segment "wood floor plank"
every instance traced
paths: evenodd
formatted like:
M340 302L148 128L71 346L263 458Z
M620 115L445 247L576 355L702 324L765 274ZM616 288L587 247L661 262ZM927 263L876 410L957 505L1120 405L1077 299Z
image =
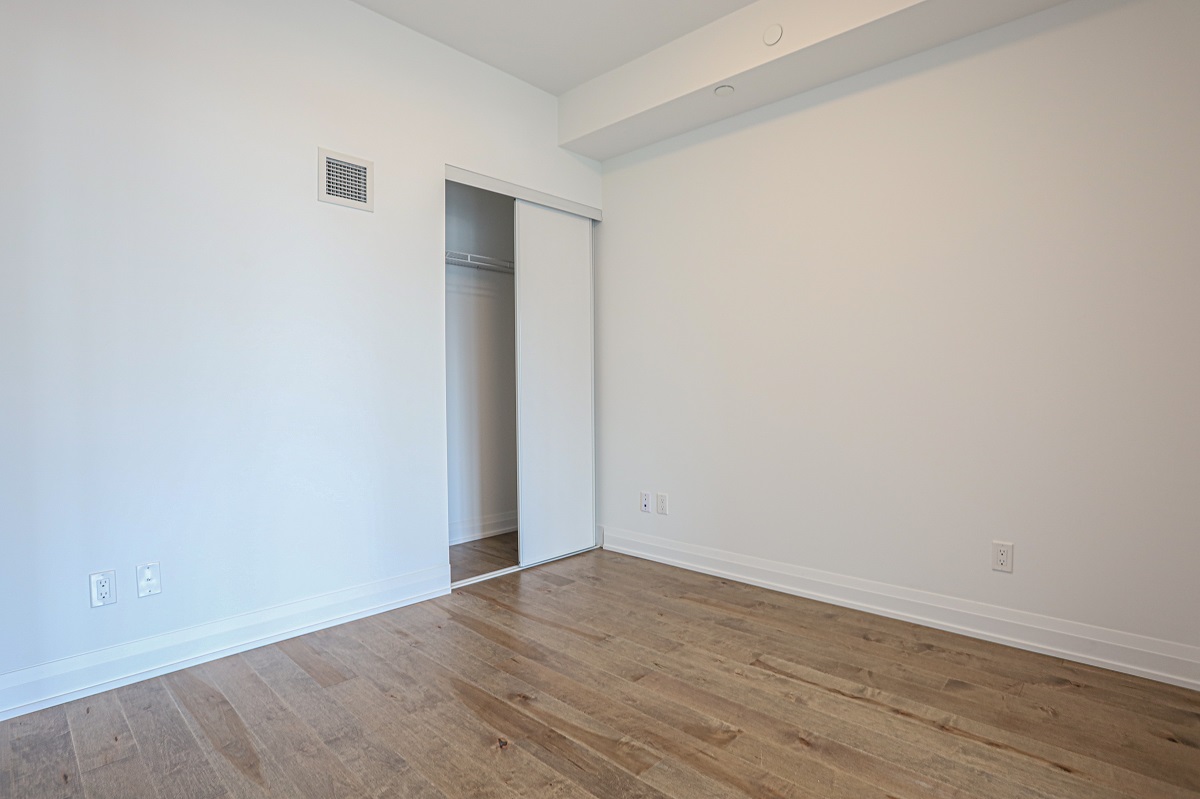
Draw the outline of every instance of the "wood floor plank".
M776 742L726 722L718 722L739 732L725 744L729 754L710 746L698 745L662 732L663 728L620 717L624 714L601 706L592 708L600 717L609 717L668 752L683 765L704 775L729 790L739 790L752 796L765 794L761 776L748 783L746 777L762 770L798 785L821 785L821 796L859 799L886 795L882 788L864 783L844 762L811 745L800 736L801 730L781 743ZM637 694L632 704L658 711L665 705L662 692L636 681L631 688L606 683L606 693L613 695ZM944 795L925 782L921 792L922 796ZM575 702L584 694L585 690L573 685L570 693ZM879 772L889 774L894 770L888 763L878 763ZM697 704L693 708L712 714L716 708ZM522 659L516 658L501 666L518 668ZM525 669L535 668L540 664L524 663ZM908 794L897 789L891 796ZM804 742L802 747L793 746L797 742Z
M546 633L542 633L542 637L546 637ZM918 752L921 750L917 749L919 750L913 750ZM459 594L461 593L457 593L455 594ZM649 653L652 654L654 653Z
M210 745L249 781L264 788L268 787L258 746L252 738L245 722L222 693L194 669L168 675L166 682L179 705L187 710L197 723Z
M954 796L959 794L947 786L938 784L938 780L911 775L903 785L894 776L905 769L893 763L885 762L856 751L827 744L824 748L824 761L817 767L833 767L844 775L849 775L872 766L881 779L886 779L887 787L900 795L941 796ZM818 736L799 727L794 728L781 721L771 728L774 736L764 736L764 740L790 741L814 739ZM477 625L474 629L482 635L494 635L486 625ZM797 753L807 756L814 747L805 744ZM713 705L692 704L693 707L705 707L711 712ZM919 784L920 794L914 794L912 787ZM735 787L741 790L745 789L743 785L735 783ZM742 771L748 771L749 767L743 766ZM763 790L760 786L756 786L759 793ZM726 721L734 721L725 716ZM546 635L553 634L543 631Z
M921 640L907 641L906 637L889 633L892 624L905 624L884 618L864 632L851 629L856 620L865 614L808 600L784 605L797 598L782 594L759 591L748 595L743 590L751 587L718 578L701 575L680 577L676 570L654 563L605 553L604 560L590 577L597 584L621 592L630 589L638 591L651 603L659 599L701 599L702 603L714 606L723 605L728 609L737 608L753 617L768 620L772 609L778 609L782 618L792 623L812 625L809 631L817 634L839 636L844 642L857 639L910 654L937 646ZM946 646L948 652L956 656L965 656L960 647ZM566 562L550 566L568 570L574 568ZM905 630L910 637L925 633L919 633Z
M472 766L505 786L521 797L559 797L563 799L587 799L588 795L583 789L530 754L524 747L509 740L505 731L494 728L461 705L451 704L439 709L435 721L445 740L468 758Z
M203 679L194 668L167 675L163 680L202 751L231 797L259 799L263 797L296 795L296 790L286 773L255 737L222 693Z
M501 557L509 559L514 559L518 556L519 548L518 534L515 530L505 533L491 536L464 543L464 548L487 553L495 557Z
M511 799L517 795L511 788L474 769L471 762L455 747L444 738L436 715L431 717L418 710L410 710L390 704L379 687L365 678L359 677L329 689L347 709L354 713L386 748L399 754L407 763L440 792L450 799L477 797L484 799Z
M328 658L323 658L306 637L280 641L274 647L284 653L309 675L315 682L323 688L342 682L354 676L352 672L342 664L334 662Z
M1013 677L974 669L968 663L948 664L938 659L921 659L916 655L924 649L907 650L886 645L882 636L871 635L867 638L847 634L836 625L830 630L827 623L810 622L807 626L795 620L788 622L790 629L781 630L771 625L769 617L760 618L734 603L725 603L715 597L705 597L702 602L695 601L694 593L685 585L673 591L664 587L664 579L654 583L655 588L649 590L645 581L629 581L627 574L615 579L608 579L591 587L598 592L618 598L637 598L641 607L629 608L633 612L651 610L666 622L681 622L687 625L700 625L711 635L714 624L735 633L744 633L754 649L759 642L753 631L743 630L743 625L758 624L760 629L787 633L818 653L833 651L835 656L878 673L882 664L889 664L907 673L907 678L920 683L944 685L951 678L968 681L1004 692L1019 692L1021 682ZM589 616L595 612L594 604L587 612ZM570 601L569 596L560 596L565 601Z
M519 745L511 748L497 745L502 740L506 740L504 732L488 725L483 719L470 713L460 704L452 703L438 709L438 716L445 720L443 735L450 743L478 754L481 767L494 771L498 779L522 796L585 797L586 793L576 785L528 754ZM442 693L455 694L460 679L475 680L477 685L497 695L496 680L503 677L468 653L462 653L462 662L453 664L454 669L434 658L428 648L415 646L420 642L407 636L396 636L386 624L377 623L377 633L363 639L365 643L390 662L432 684L436 684ZM575 716L561 725L564 732L590 725L589 729L576 729L575 738L591 736L615 751L621 748L620 742L612 743L612 733L596 727L589 717ZM521 685L507 685L508 702L528 698ZM618 762L628 760L638 752L619 752ZM641 761L633 757L634 771Z
M596 663L584 652L576 651L574 656L558 651L548 653L539 661L532 661L496 646L483 637L473 642L475 654L514 676L522 677L527 664L541 671L563 675L603 691L608 698L624 703L657 719L683 734L705 744L726 747L741 731L708 715L676 704L661 701L657 695L636 691L634 680L646 671L632 663L626 668L610 663ZM453 647L460 638L452 628L441 627L444 632L437 639ZM394 634L412 640L413 627L390 627ZM378 617L380 625L389 625L392 621L386 615ZM605 671L604 666L613 667L613 672Z
M1116 708L1146 719L1152 719L1193 730L1200 730L1200 710L1190 710L1171 703L1150 702L1125 692L1081 683L1061 677L1048 677L1028 682L1022 686L1021 696L1034 701L1054 703L1063 695L1106 708Z
M453 647L462 645L497 668L528 682L532 679L547 680L558 674L602 691L609 702L626 706L663 723L666 727L700 743L720 747L726 746L741 732L737 728L719 721L701 712L665 701L655 694L637 690L634 680L646 672L635 664L624 667L610 663L595 665L589 660L581 660L558 651L546 652L539 661L532 661L497 646L487 639L467 630L451 625L438 627L439 633L429 644ZM410 623L401 628L391 627L392 632L407 642L416 640L413 635L421 630ZM392 620L387 615L377 618L381 626L388 626ZM448 615L433 618L449 621ZM603 666L612 668L613 672L604 671Z
M115 695L109 692L67 703L63 708L66 714L77 761L80 771L84 773L96 768L137 755L136 745L120 704Z
M12 761L11 768L12 796L17 797L46 797L50 799L71 799L83 796L83 788L72 743L66 715L61 705L20 717L10 722Z
M950 713L996 728L1007 729L1030 740L1057 745L1079 753L1089 752L1107 761L1147 776L1162 779L1164 770L1171 771L1178 760L1145 731L1138 733L1130 728L1121 728L1115 719L1105 717L1103 721L1088 716L1066 717L1054 708L1037 706L1018 697L1005 695L991 701L978 695L986 693L986 689L975 688L975 700L965 696L956 697L952 691L934 692L909 687L905 692L931 708L943 713ZM784 657L788 661L803 664L804 656L792 653ZM761 658L749 665L761 669L768 661ZM864 695L857 687L853 695ZM874 698L869 701L887 701Z
M1068 707L1081 714L1096 713L1096 705L1103 705L1105 716L1121 727L1127 714L1136 717L1133 722L1138 723L1144 718L1152 718L1183 729L1200 728L1200 713L1138 700L1129 694L1079 683L1059 677L1041 676L1040 671L1000 692L1045 706ZM726 612L746 625L761 621L769 623L776 633L804 636L809 639L818 632L809 621L797 619L795 613L788 613L780 606L763 602L745 606L688 592L677 598ZM919 632L910 634L907 640L892 635L893 648L901 652L914 652L924 655L938 647L926 639L943 639L950 634L933 635L918 627ZM838 638L826 635L829 646L842 653L848 644L845 635L856 636L865 641L883 641L884 637L862 627L838 624ZM946 680L955 686L987 688L986 678L979 679L984 673L977 669L959 665ZM973 642L969 645L957 644L960 649L972 648L986 653L993 661L1004 648L987 642ZM749 629L730 620L716 622L740 629ZM992 701L1005 702L1007 697L995 696ZM1060 664L1052 658L1051 668L1057 670Z
M83 772L82 776L86 799L159 799L160 795L156 788L149 771L140 757L132 756L114 761Z
M0 797L6 797L13 796L12 781L12 749L11 742L12 734L11 730L12 726L12 721L0 721Z
M522 707L537 701L538 696L552 696L582 713L606 722L612 729L619 729L632 739L676 762L668 771L703 793L717 790L727 795L736 792L752 796L807 795L796 785L788 786L770 776L759 764L737 763L720 750L741 733L735 727L711 721L699 735L689 734L695 726L674 727L660 719L654 711L661 708L652 695L640 690L636 683L627 683L612 675L603 676L592 671L587 682L596 688L520 656L497 662L497 667L531 687L514 694L522 700ZM469 659L465 652L443 642L431 642L429 649L448 662L459 664ZM856 785L851 792L823 795L862 798L875 795L867 785ZM826 769L818 774L803 773L804 784L823 780L826 787L833 783ZM645 772L663 773L657 763ZM573 736L582 743L589 744L587 736ZM582 669L571 669L570 674L578 677ZM680 713L673 712L667 717L676 719ZM606 747L592 747L603 754ZM712 736L712 730L719 730L720 736ZM673 791L659 785L667 794Z
M360 623L322 631L316 634L332 654L342 660L353 661L358 674L379 688L383 695L394 702L405 712L417 712L452 700L448 694L438 691L435 686L406 671L396 668L367 647L361 642ZM331 691L340 686L331 686Z
M935 698L925 691L922 699L937 707L984 723L1011 729L1039 741L1064 746L1075 751L1092 751L1125 768L1193 790L1200 788L1200 773L1193 767L1176 768L1193 758L1187 750L1194 749L1189 729L1156 724L1148 727L1121 716L1126 712L1115 708L1101 712L1091 703L1075 704L1074 715L1067 716L1060 708L1035 703L1021 698L1017 693L995 693L963 681L954 680L947 684L955 689ZM708 624L735 630L754 642L772 641L777 645L786 645L784 631L748 620L730 621L702 610L698 616ZM944 661L923 663L937 669L952 669ZM811 660L811 642L806 642L805 652L796 659ZM669 605L678 601L663 595L661 600ZM637 590L622 582L623 592ZM680 609L676 607L672 612L682 617Z
M1009 738L1009 744L1024 747L1027 749L1038 749L1037 741L1033 741L1026 739L1018 739L1021 737L1010 737L1005 733L996 728L991 728L988 734L993 733L999 733L1004 737ZM1105 764L1094 761L1085 761L1081 770L1096 769L1103 769ZM1054 756L1061 759L1063 754L1061 751L1057 751ZM1082 758L1078 758L1075 762L1078 766ZM1164 789L1163 785L1157 785L1156 789ZM1070 734L1074 734L1073 731L1066 731ZM979 725L979 727L984 727L984 725ZM1141 795L1136 793L1132 795ZM984 737L986 740L986 733Z
M1017 725L1006 725L1002 719L999 726L974 720L980 713L957 716L918 700L900 699L862 686L830 687L836 680L813 670L808 675L810 683L846 696L859 696L865 701L911 720L918 720L931 728L944 729L962 737L986 742L986 749L978 749L983 752L999 749L1025 753L1020 757L1043 763L1052 771L1068 771L1076 776L1096 775L1097 782L1115 781L1123 785L1135 785L1133 796L1149 790L1157 795L1169 789L1157 780L1158 774L1146 769L1116 769L1104 758L1080 756L1076 752L1081 748L1065 749L1028 736ZM1073 726L1063 735L1061 743L1068 744L1076 731ZM840 710L827 706L829 714L838 714ZM910 691L907 696L917 696L917 692ZM1103 741L1096 749L1104 749ZM808 667L798 666L805 671Z
M452 582L456 582L517 565L519 561L518 550L518 533L510 532L450 546L449 554Z
M624 733L603 725L592 716L560 703L548 704L539 702L532 687L506 673L497 671L467 651L449 649L427 638L418 639L419 648L393 636L380 624L379 635L373 638L373 644L393 661L402 663L428 680L435 681L447 692L461 693L463 680L490 693L576 741L588 746L632 774L640 774L660 759L659 755L629 740ZM464 721L450 727L462 727Z
M595 565L589 577L633 581L639 587L669 585L682 592L699 592L713 599L739 603L765 615L773 609L787 617L798 616L815 619L838 634L895 646L894 639L898 639L900 648L916 653L946 653L960 658L959 666L969 665L961 657L974 656L979 667L999 673L1009 672L1006 679L1018 682L1037 682L1049 676L1127 692L1156 704L1166 701L1178 701L1183 709L1200 710L1196 692L1082 664L1066 663L1055 657L1019 650L992 642L973 638L776 592L768 592L742 583L703 575L690 575L681 579L679 570L660 564L611 553L603 553L603 559ZM575 566L565 560L549 568L561 567L569 574Z
M1009 797L1021 795L1012 785L986 794L973 792L974 786L981 785L981 774L943 769L930 752L904 746L898 741L882 741L876 736L856 733L850 724L834 724L828 718L815 713L795 711L787 702L750 708L742 704L743 692L732 685L703 682L702 687L694 684L692 679L657 673L645 678L650 687L696 706L704 706L726 720L744 727L755 736L797 752L817 753L843 773L851 773L895 796L914 797L994 796ZM1030 790L1026 795L1038 795Z
M308 670L302 668L278 646L267 646L241 654L243 659L291 710L313 729L324 742L345 737L357 728L357 720L331 697L322 685L316 681ZM329 654L317 654L324 659L332 659ZM317 653L310 640L308 650ZM337 680L333 686L346 680Z
M293 714L290 709L253 670L240 654L202 664L191 669L192 673L219 692L237 716L248 728L271 727L269 734L276 737L278 743L287 750L309 743L310 735L306 735L306 725L297 724ZM270 748L270 742L263 740L263 744Z
M474 715L495 728L506 731L506 740L515 741L548 766L574 782L595 796L617 796L644 799L663 799L666 795L641 781L633 774L544 722L464 680L454 680L453 685L457 699Z
M852 758L851 760L846 762L845 755L852 755L852 752L846 752L844 751L841 765L845 770L852 771L862 769L864 765L854 763ZM886 774L893 770L885 764L882 764L882 773Z
M408 799L445 799L445 794L409 765L401 755L392 749L372 731L357 727L349 730L343 735L328 742L329 747L369 790L371 796L381 799L392 797Z
M302 721L238 654L197 667L198 672L219 689L267 750L277 754L276 758L285 769L299 796L315 799L352 799L365 793L364 786L327 747L313 728Z
M414 706L404 704L398 697L390 694L366 678L360 676L327 689L331 697L335 699L340 706L352 714L365 731L378 731L394 724L404 725L416 711ZM409 755L403 751L397 750L405 760L409 760Z
M484 691L535 720L588 747L608 761L636 776L650 768L661 759L661 755L629 738L624 732L605 724L595 717L558 702L549 702L528 684L492 667L465 651L432 644L409 652L406 662L415 664L428 657L427 665L421 671L445 686L445 690L462 698L464 683Z
M1029 738L1002 727L992 726L940 711L913 699L865 689L808 669L799 663L765 669L775 677L799 678L805 684L849 698L856 696L871 709L884 709L887 715L878 718L878 725L901 737L912 732L912 727L897 728L890 723L889 717L901 718L962 740L957 754L965 763L980 762L986 770L1014 772L1036 782L1065 775L1089 784L1085 795L1103 795L1113 790L1133 797L1146 796L1173 797L1196 796L1194 792L1161 782L1154 776L1128 770L1102 759ZM790 685L786 683L779 687L786 692ZM770 656L764 656L764 662L770 663Z
M198 743L161 679L152 679L119 688L113 692L123 709L142 759L160 795L165 799L216 799L227 794L216 773L203 754Z
M1122 692L1153 704L1169 704L1182 709L1200 713L1200 692L1165 683L1161 683L1142 678L1105 669L1088 664L1065 661L1060 661L1052 676L1056 679L1064 679L1087 686Z
M655 754L585 716L563 708L532 708L531 687L519 684L506 684L502 674L482 668L486 664L465 653L451 664L440 664L432 659L422 667L416 664L426 656L420 652L401 646L390 649L394 658L404 658L429 680L436 681L441 689L450 692L478 719L498 731L503 739L530 752L540 761L589 792L604 791L601 795L655 796L657 792L634 778L660 759Z
M986 723L1008 726L1038 740L1066 745L1078 744L1077 751L1096 747L1092 738L1098 730L1108 742L1106 756L1137 770L1142 763L1149 769L1159 769L1174 761L1176 753L1163 738L1157 737L1126 711L1114 707L1101 714L1091 702L1073 702L1070 696L1056 697L1054 704L1034 702L1015 693L997 691L965 681L950 679L942 691L935 692L919 687L902 689L920 696L927 704ZM738 624L735 628L744 630L758 640L771 643L781 650L789 645L786 633L747 621ZM789 659L804 661L812 656L793 649ZM881 685L890 691L898 689L898 683ZM1171 736L1183 736L1182 730L1169 730Z

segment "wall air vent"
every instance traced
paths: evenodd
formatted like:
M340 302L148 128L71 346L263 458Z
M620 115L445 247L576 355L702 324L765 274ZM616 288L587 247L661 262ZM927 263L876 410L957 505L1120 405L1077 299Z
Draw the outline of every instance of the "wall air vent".
M326 202L373 212L373 162L320 148L318 148L318 200Z

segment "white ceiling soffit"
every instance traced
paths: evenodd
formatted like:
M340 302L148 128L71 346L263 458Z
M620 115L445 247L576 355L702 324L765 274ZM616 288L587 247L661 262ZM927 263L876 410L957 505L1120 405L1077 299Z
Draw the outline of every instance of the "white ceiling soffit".
M602 161L699 127L1060 4L1065 0L772 0L761 0L564 93L559 102L559 143L568 150ZM783 26L783 37L772 47L764 43L764 31L775 23ZM736 88L732 95L715 97L715 87L728 84Z
M753 2L749 0L355 0L367 8L553 94L557 95L634 59Z

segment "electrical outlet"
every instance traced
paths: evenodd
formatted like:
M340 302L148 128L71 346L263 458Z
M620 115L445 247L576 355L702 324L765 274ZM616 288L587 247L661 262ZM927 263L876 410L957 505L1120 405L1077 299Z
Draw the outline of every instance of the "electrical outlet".
M658 493L656 496L656 513L663 515L668 515L668 493Z
M646 513L651 513L651 492L645 491L640 493L640 511Z
M92 574L89 576L91 607L98 607L116 603L117 599L115 571L106 571Z
M160 565L157 561L136 566L135 572L137 576L138 598L161 593Z
M992 541L992 570L1010 573L1013 573L1013 555L1014 545L1009 542Z

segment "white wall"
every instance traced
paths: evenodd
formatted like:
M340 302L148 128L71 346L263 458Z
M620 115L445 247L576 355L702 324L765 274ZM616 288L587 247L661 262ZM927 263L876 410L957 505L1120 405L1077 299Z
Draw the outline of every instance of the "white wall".
M513 275L447 264L446 305L447 414L449 521L450 545L518 529L516 406L515 304ZM446 250L481 255L510 262L514 260L514 199L449 181L446 185Z
M1081 0L606 163L598 254L598 396L600 517L605 545L1200 687L1200 357L1200 157L1200 48L1200 4L1187 0ZM670 492L670 516L641 514L636 504L639 489ZM1015 541L1015 573L989 570L991 540Z
M444 317L444 166L449 163L597 207L601 196L598 166L557 149L555 99L344 0L220 0L206 3L7 0L0 29L0 144L8 155L0 207L0 586L0 718L70 691L446 589L448 585ZM317 146L373 159L377 194L374 215L316 202ZM97 610L88 607L87 574L116 568L120 602ZM162 561L163 594L140 600L134 596L134 565L150 559Z

